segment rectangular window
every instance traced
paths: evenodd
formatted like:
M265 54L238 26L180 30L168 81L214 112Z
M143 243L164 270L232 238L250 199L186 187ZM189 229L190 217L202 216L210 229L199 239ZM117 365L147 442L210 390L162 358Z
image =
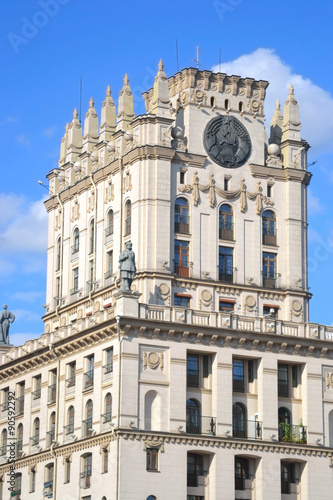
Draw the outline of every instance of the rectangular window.
M158 448L147 448L146 452L147 458L147 471L158 471Z
M254 361L252 360L248 360L248 382L251 383L254 381Z
M277 255L272 253L267 252L263 252L263 286L266 286L271 288L275 288L276 284L276 261Z
M224 191L229 191L229 177L224 177Z
M234 279L233 278L233 248L227 247L219 247L219 280L222 281L229 282L233 283Z
M244 360L240 359L234 359L233 362L233 392L240 392L244 393L245 391L245 381L244 364Z
M185 172L182 172L181 170L180 175L180 184L184 184L185 182Z
M107 449L103 449L102 462L102 473L107 473L108 471L108 451Z
M203 471L203 455L192 453L188 453L187 458L187 487L198 487L198 476L203 476L204 472Z
M268 198L272 197L272 194L273 186L269 184L267 184L267 196Z
M189 277L189 242L178 240L175 241L174 256L174 260L175 274L184 277Z
M200 384L199 358L199 355L195 354L188 354L187 359L187 387L194 387L199 388Z
M290 494L291 492L291 483L295 483L294 472L294 464L290 462L281 462L281 493L284 494Z
M279 306L271 305L264 305L263 308L263 314L264 316L268 316L269 315L272 319L276 319L278 318L278 314Z
M182 294L175 294L174 297L174 305L177 306L188 308L190 307L190 301L191 297L190 295Z
M279 364L278 367L278 396L281 397L290 397L289 384L289 366L286 364Z
M65 475L64 482L66 483L70 483L70 476L71 464L70 460L66 459L65 462Z
M24 404L25 386L25 382L21 382L17 384L17 391L16 406L15 408L16 412L16 416L18 416L23 415L24 411Z
M8 410L9 404L9 386L1 391L1 410L4 412Z
M33 468L31 468L30 473L30 493L35 492L36 486L36 470Z
M103 369L104 376L113 372L113 349L112 347L105 350L105 363L103 367L104 371Z
M298 385L298 369L297 365L292 365L292 387L296 388Z
M231 313L234 311L235 301L223 300L222 298L219 302L219 310L220 312Z
M71 290L71 294L74 294L78 292L78 288L79 272L79 268L77 267L73 269L73 289Z
M250 478L249 477L249 459L241 457L235 457L235 490L245 490L245 480Z
M33 386L34 390L32 393L33 399L35 400L40 399L41 395L41 375L37 375L39 376L34 377L33 382Z
M108 251L106 255L106 266L105 279L107 279L111 277L113 273L113 251L111 250L112 251Z
M56 401L56 387L57 375L57 371L55 368L54 370L50 370L49 375L49 380L50 384L48 387L48 403L52 403Z
M94 355L92 354L85 358L86 371L84 374L84 381L83 390L93 389L94 375Z
M68 389L72 387L75 387L76 377L75 379L76 371L76 362L74 361L70 363L68 363L67 368L67 372L66 387Z

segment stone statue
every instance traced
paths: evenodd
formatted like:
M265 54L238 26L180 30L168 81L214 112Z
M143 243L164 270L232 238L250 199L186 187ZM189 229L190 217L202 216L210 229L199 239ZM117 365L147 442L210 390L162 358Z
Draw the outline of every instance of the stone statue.
M132 249L132 243L127 241L126 246L126 250L122 251L119 257L121 280L120 289L122 291L130 291L131 285L135 275L136 270L135 261L135 255Z
M0 314L0 344L9 344L9 327L10 323L14 323L15 317L13 313L9 311L7 311L7 306L5 303L3 306L3 310Z

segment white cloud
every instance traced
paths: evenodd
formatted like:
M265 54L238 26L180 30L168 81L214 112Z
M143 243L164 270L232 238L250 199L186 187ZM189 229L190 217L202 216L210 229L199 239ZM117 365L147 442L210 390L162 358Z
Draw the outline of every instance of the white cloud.
M300 117L302 124L302 137L307 140L314 149L321 148L321 152L333 150L333 97L325 90L318 86L309 79L293 72L291 67L287 64L271 49L259 48L252 53L243 55L236 59L213 67L213 71L220 71L224 73L252 77L258 79L266 80L270 82L267 92L265 112L268 127L274 110L276 99L280 100L282 112L284 103L288 94L288 88L291 82L295 90L295 95L300 107Z
M9 334L9 340L12 345L17 346L21 346L25 344L28 340L31 340L39 338L42 334L44 332L36 333L13 333L12 335L10 331Z
M53 127L50 127L44 130L44 132L43 132L46 137L49 138L53 136L55 132L57 127L55 126L51 126Z
M20 309L16 309L12 311L15 316L15 321L19 320L20 321L40 321L41 319L41 315L37 314L35 311L31 310Z
M28 138L25 134L21 134L15 138L20 145L25 146L26 146L30 144L30 140Z
M47 241L47 214L42 200L28 203L26 199L22 196L0 194L0 208L5 206L5 216L7 223L0 233L0 255L16 252L24 254L28 252L45 252Z
M32 303L36 301L38 299L40 299L44 297L44 293L40 291L31 291L29 292L17 292L11 295L11 300L19 300L25 302Z

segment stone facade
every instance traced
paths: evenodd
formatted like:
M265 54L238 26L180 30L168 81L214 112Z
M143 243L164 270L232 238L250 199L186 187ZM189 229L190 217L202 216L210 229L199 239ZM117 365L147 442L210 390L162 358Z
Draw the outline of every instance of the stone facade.
M144 96L147 114L135 117L128 77L124 79L117 112L108 86L99 124L92 98L82 129L75 110L61 144L59 168L49 172L50 196L45 204L49 217L46 313L44 317L45 334L16 348L3 347L1 356L0 473L3 500L11 497L7 481L11 468L11 457L15 457L12 498L115 499L249 499L253 500L330 498L333 482L333 327L309 323L309 298L307 271L307 188L311 175L307 170L307 142L301 139L298 105L291 85L282 113L278 102L272 120L268 146L264 126L264 99L268 82L188 68L167 79L161 61L154 85ZM137 270L131 293L119 291L118 257L127 242L132 241ZM7 426L15 397L15 426Z

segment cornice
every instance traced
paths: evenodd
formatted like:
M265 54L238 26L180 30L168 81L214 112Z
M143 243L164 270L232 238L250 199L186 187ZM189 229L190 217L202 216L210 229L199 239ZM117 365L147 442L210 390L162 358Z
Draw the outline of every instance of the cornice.
M302 183L306 185L309 185L312 175L310 172L302 170L291 168L278 168L270 166L260 165L254 164L250 164L249 166L251 174L253 177L262 179L273 178L276 180L285 182L289 181L293 181Z

